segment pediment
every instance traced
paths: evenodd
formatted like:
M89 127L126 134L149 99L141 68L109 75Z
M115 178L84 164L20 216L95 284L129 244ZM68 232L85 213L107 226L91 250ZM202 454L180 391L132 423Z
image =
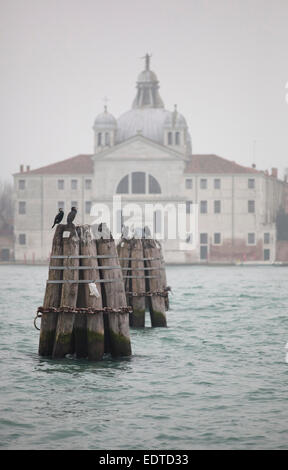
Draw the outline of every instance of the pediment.
M108 160L136 160L187 160L187 157L179 152L161 145L141 135L137 135L119 144L104 150L93 157L95 161Z

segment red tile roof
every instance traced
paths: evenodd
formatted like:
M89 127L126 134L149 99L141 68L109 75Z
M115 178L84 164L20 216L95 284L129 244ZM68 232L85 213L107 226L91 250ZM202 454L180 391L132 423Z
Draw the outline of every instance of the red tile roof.
M45 166L41 167L37 169L22 173L16 173L16 175L33 174L45 175L54 174L60 175L65 174L89 174L93 173L93 164L92 155L79 155Z
M246 167L238 164L233 161L228 160L213 154L196 154L191 156L189 161L187 163L185 171L187 173L204 173L216 174L231 173L229 174L238 173L263 173L251 167Z
M234 162L212 154L193 154L187 163L185 173L202 173L219 174L228 173L232 174L237 173L260 173L259 171L251 167L245 167ZM89 174L93 173L93 161L92 159L93 155L77 155L77 156L69 158L59 162L21 173L16 173L16 175L28 174L31 175L37 174L42 175L58 174L56 175L69 174Z

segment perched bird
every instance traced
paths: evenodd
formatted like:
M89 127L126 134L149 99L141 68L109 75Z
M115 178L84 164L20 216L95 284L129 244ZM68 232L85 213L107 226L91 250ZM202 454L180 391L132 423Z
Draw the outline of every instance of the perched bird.
M54 223L52 227L53 229L55 225L60 223L62 221L64 214L64 210L63 212L62 208L59 208L59 213L55 216Z
M73 206L67 217L67 224L70 225L71 225L77 213L77 208Z

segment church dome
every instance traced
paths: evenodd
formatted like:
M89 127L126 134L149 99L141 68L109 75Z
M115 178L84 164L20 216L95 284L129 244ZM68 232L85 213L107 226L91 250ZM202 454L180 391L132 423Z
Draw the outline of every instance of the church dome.
M104 112L100 113L96 118L94 122L94 129L115 129L117 126L117 121L113 115L107 111L107 106L104 107Z
M118 120L117 142L122 142L135 135L140 134L160 144L163 144L164 132L164 123L170 116L171 112L166 110L163 108L142 108L138 109L133 109L121 115Z

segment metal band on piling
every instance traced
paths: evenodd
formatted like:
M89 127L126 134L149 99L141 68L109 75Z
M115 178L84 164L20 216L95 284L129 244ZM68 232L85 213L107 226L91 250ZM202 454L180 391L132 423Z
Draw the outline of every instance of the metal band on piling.
M75 284L82 283L80 284L93 283L105 283L122 282L122 279L120 278L118 279L111 279L87 280L47 280L47 283L50 284L64 284L66 283Z
M129 314L132 312L132 308L128 306L128 307L111 308L109 307L98 308L86 307L88 308L82 307L71 307L67 306L59 307L46 307L40 306L42 307L38 307L36 315L34 319L34 327L40 331L40 328L38 328L36 323L37 319L43 316L38 314L55 313L59 313L80 314L95 315L100 313L107 314L111 313L122 314Z

